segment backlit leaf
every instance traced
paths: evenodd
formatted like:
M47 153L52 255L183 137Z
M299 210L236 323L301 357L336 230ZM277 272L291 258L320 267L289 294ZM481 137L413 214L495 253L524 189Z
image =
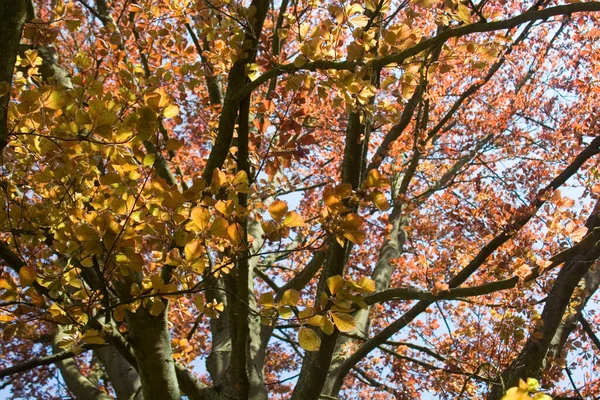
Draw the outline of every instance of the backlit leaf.
M298 340L301 347L307 351L318 351L321 344L321 340L315 331L309 328L303 327L299 329Z

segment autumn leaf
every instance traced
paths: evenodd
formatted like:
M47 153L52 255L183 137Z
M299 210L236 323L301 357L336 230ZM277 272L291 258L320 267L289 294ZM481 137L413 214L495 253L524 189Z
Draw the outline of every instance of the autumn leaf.
M191 218L194 223L200 230L204 230L208 227L211 217L210 211L203 207L196 207L191 210Z
M272 218L277 221L281 221L285 216L288 211L288 207L286 201L276 200L269 206L268 211L269 213Z
M296 306L299 300L299 293L297 290L293 289L287 289L283 294L279 302L280 305L291 306Z
M307 351L318 351L320 347L321 343L321 339L319 337L316 332L309 328L303 327L299 330L298 336L298 340L301 347Z
M28 286L32 284L36 279L37 275L36 274L36 269L32 266L26 265L22 267L21 267L19 271L20 282L22 286Z
M291 228L294 227L303 227L305 224L303 219L301 215L294 211L292 211L287 213L284 219L283 224L283 225Z
M334 325L342 332L350 332L356 329L356 324L353 317L349 314L332 312L331 315Z
M327 279L327 285L331 294L334 295L344 286L344 280L340 275L336 275Z

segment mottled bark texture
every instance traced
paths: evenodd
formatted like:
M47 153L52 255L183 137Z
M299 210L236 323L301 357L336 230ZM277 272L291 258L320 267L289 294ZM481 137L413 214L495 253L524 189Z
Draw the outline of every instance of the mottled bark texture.
M15 63L18 52L22 29L26 21L31 5L28 0L1 0L0 3L0 152L7 146L9 132L7 124L7 119L8 106L10 98L10 90Z

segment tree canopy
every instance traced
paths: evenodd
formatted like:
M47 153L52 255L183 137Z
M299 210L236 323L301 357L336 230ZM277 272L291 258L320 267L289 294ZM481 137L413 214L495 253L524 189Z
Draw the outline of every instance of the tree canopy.
M506 398L570 399L600 397L600 344L597 288L600 284L600 170L600 2L539 0L0 0L0 330L0 385L16 398L105 400L238 399L501 399L510 387Z

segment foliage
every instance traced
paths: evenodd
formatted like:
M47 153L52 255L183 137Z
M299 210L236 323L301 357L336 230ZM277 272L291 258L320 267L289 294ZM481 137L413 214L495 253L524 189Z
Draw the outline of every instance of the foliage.
M415 0L112 0L15 0L0 6L0 324L3 342L0 375L15 397L99 399L216 399L419 398L426 393L441 398L544 399L537 378L557 396L600 396L600 342L596 336L600 245L600 211L597 156L600 151L600 27L598 2Z

